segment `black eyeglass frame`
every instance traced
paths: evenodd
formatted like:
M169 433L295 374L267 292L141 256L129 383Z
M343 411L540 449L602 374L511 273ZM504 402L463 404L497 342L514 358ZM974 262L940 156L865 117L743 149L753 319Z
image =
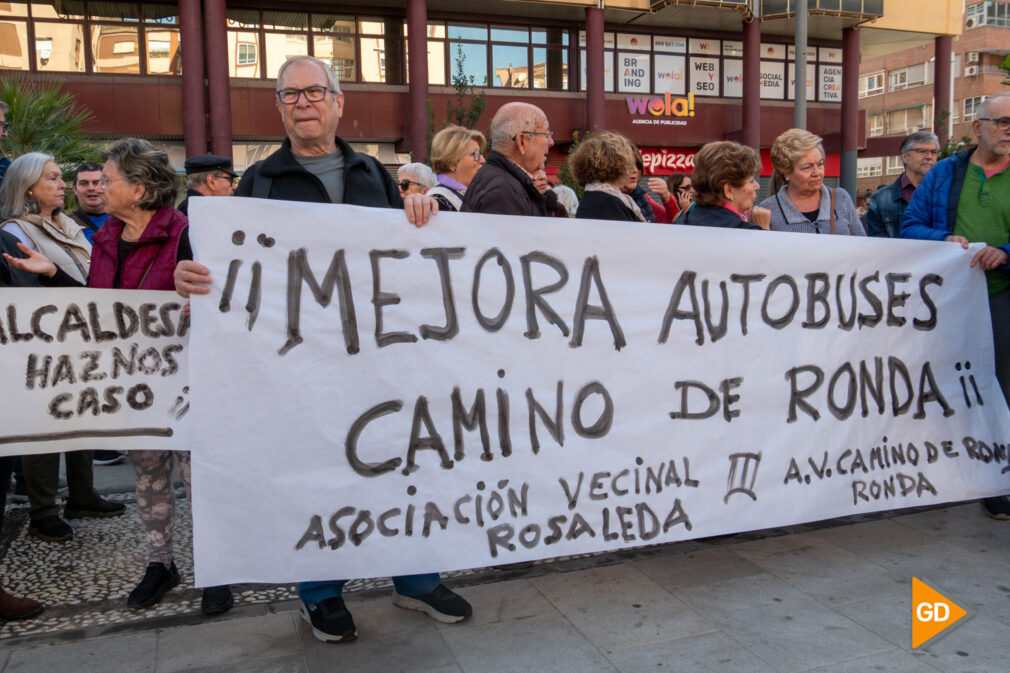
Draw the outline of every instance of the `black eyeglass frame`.
M416 181L408 180L409 179L404 179L397 182L398 187L403 191L406 192L411 184L414 184L424 189L425 185Z
M310 103L319 102L324 100L328 92L335 94L340 93L324 85L312 85L312 86L301 88L294 88L290 87L279 90L275 94L279 102L286 105L293 105L297 104L300 98L304 95L306 101ZM322 94L317 98L310 97L309 92L310 89L318 89L322 90ZM285 94L290 97L292 94L295 96L293 100L289 101L284 100Z
M998 130L1003 131L1010 129L1010 117L986 118L978 117L977 119L980 121L989 121L993 122Z

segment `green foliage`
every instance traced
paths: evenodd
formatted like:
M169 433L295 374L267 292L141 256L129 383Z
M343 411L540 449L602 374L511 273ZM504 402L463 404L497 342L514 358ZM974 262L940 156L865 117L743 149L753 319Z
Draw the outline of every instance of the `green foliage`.
M1010 54L1008 54L1001 63L997 64L997 67L1002 70L1006 73L1006 79L1003 80L1002 84L1010 86Z
M558 175L560 182L574 190L581 201L583 194L583 189L578 184L571 171L566 157L565 163L561 165ZM567 156L571 155L581 143L592 135L593 131L587 131L581 134L577 130L572 133L573 141L568 151ZM597 130L594 126L594 131Z
M964 148L971 145L973 141L969 136L965 135L961 139L956 141L952 138L948 138L946 142L941 146L938 156L938 160L946 158L954 154ZM950 110L943 108L937 111L935 128L941 128L945 126L950 115Z
M79 105L71 94L63 92L58 83L31 83L15 75L0 79L0 99L10 107L5 119L9 122L9 137L0 140L0 155L12 160L25 153L37 151L53 155L65 173L85 161L100 161L99 148L86 140L82 127L93 119L91 111Z
M455 61L456 67L452 77L452 85L456 92L456 98L448 100L446 108L447 117L442 124L442 128L450 124L454 124L470 129L475 129L486 107L485 94L483 90L478 90L475 75L466 75L465 68L466 57L462 49L462 44L458 41ZM426 137L428 155L430 155L432 137L436 134L435 112L429 98L427 106L428 127ZM481 85L486 85L486 79Z

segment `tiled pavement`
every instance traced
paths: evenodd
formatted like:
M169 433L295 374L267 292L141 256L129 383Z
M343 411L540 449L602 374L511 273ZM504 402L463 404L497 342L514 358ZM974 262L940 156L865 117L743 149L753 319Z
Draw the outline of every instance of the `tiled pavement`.
M361 636L354 643L330 646L316 641L300 619L291 586L240 586L241 602L230 613L210 620L198 613L199 591L184 586L169 593L161 607L136 616L123 608L125 596L143 570L143 547L134 508L121 520L80 522L74 543L51 546L25 540L16 527L25 514L14 511L5 533L15 536L0 564L0 575L12 590L42 598L50 607L43 616L24 625L6 624L0 631L0 672L80 673L206 671L225 673L348 671L353 672L658 671L758 673L783 672L835 673L873 671L1006 673L1010 668L1010 524L985 518L976 503L912 510L513 568L479 570L446 580L474 604L474 618L459 625L444 625L392 606L385 586L359 583L348 597ZM911 650L911 577L919 577L976 614L964 624L920 650ZM179 548L189 547L188 519L180 528ZM188 553L180 558L181 570L191 577Z

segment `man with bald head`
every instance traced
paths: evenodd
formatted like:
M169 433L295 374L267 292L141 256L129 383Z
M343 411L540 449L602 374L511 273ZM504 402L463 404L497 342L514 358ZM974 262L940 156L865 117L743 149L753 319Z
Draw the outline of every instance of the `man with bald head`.
M545 161L548 150L554 143L546 114L538 107L529 103L512 102L504 105L494 115L491 126L491 151L487 157L487 163L476 175L468 187L460 211L513 215L540 216L546 215L543 197L537 189L531 176Z

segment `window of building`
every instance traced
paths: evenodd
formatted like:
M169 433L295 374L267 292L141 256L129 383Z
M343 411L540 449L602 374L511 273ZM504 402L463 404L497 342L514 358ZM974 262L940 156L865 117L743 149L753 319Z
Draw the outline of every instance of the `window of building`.
M884 93L884 71L863 76L859 78L859 89L858 96L861 98L873 95Z
M886 125L888 134L901 134L906 135L913 132L921 130L927 126L927 116L929 113L924 105L917 105L906 108L890 111L886 113Z
M895 156L888 156L886 159L886 171L887 175L894 175L901 174L904 170L904 166L900 155Z
M976 119L978 109L985 98L984 96L978 96L964 99L963 106L963 113L962 118L965 123Z
M857 158L857 178L877 177L882 175L882 159L878 157L871 158Z
M884 119L883 115L868 115L869 131L869 136L872 137L882 136L884 133Z
M909 87L922 85L932 81L932 78L928 72L927 64L923 63L892 71L889 74L889 87L891 91L898 91Z
M1010 2L990 1L969 5L965 12L965 27L970 29L985 25L1001 27L1010 27Z

